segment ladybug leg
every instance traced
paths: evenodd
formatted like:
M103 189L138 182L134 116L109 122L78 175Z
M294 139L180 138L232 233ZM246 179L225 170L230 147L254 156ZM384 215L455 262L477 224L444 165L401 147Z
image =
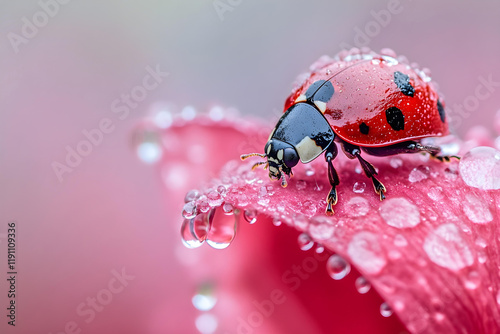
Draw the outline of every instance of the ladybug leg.
M441 151L440 147L428 145L423 145L418 142L414 141L408 141L396 144L385 147L363 147L362 150L371 155L378 156L386 156L399 154L404 153L414 153L425 152L429 153L431 157L438 160L442 162L450 162L451 158L461 159L457 156L440 156L438 155Z
M360 147L344 142L343 141L342 146L343 150L347 157L351 159L357 158L366 176L371 179L376 193L379 194L381 201L385 199L385 192L387 191L385 187L375 176L377 173L375 167L370 163L361 157L361 151Z
M326 215L333 215L334 211L333 210L333 206L336 205L338 199L337 195L336 186L340 183L338 175L333 165L333 160L337 157L338 151L335 143L333 141L327 149L325 153L325 159L328 164L328 176L331 187L331 189L327 197L327 202Z

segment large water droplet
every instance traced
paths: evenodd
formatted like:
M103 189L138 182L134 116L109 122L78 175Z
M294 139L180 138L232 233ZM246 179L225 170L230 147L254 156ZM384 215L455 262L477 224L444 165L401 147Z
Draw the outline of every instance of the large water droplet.
M310 249L314 246L314 241L312 241L310 237L305 233L301 233L298 237L298 244L300 249L304 251L306 251Z
M351 268L349 263L340 256L335 254L329 257L326 265L328 274L335 280L339 280L345 277L350 272Z
M377 237L374 233L363 231L353 236L348 246L347 252L354 264L368 274L376 275L381 272L386 265L387 261L384 255Z
M364 216L370 211L369 203L366 199L362 197L356 196L357 197L353 197L346 203L345 208L347 214L353 217L357 217Z
M389 305L385 302L381 304L380 308L380 312L383 317L390 317L393 313L393 312Z
M380 211L381 216L385 220L388 225L398 228L409 228L414 227L420 223L420 213L418 207L404 198L400 197L401 198L391 198L386 200L381 204Z
M409 177L409 181L412 183L419 182L424 180L427 179L430 172L429 167L425 166L422 165L415 168L410 172Z
M460 175L466 184L472 187L487 190L500 189L500 152L490 147L476 147L464 155L460 161L459 166Z
M361 276L357 278L355 282L355 286L357 290L360 294L364 294L368 292L371 288L371 285L366 278L365 278Z
M424 242L423 248L429 257L431 261L440 266L455 271L457 271L472 265L474 262L474 257L469 247L466 242L461 236L458 227L452 223L450 223L441 225L431 232L429 233Z
M463 208L464 212L471 221L477 224L485 224L490 222L494 219L487 203L471 193L468 193L465 195L466 201L463 202Z
M229 246L235 236L236 232L236 220L234 215L229 216L224 214L222 209L218 208L219 209L212 209L209 214L208 219L209 224L210 228L208 232L206 242L212 247L216 249L223 249Z
M203 242L203 241L198 240L194 232L194 224L193 219L184 219L184 220L181 226L181 236L183 244L188 248L196 248L201 246Z

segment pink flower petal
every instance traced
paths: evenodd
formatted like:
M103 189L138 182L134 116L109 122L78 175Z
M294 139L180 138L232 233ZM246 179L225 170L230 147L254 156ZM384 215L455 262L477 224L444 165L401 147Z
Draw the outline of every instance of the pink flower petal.
M378 168L380 179L388 189L386 201L380 202L368 179L363 175L355 162L339 156L334 162L342 182L338 188L339 200L333 217L324 216L329 185L324 161L320 157L310 164L297 166L287 188L281 188L279 183L270 181L266 172L260 169L251 172L252 162L230 161L223 167L219 177L205 186L201 192L208 197L221 185L227 190L216 200L209 201L211 212L215 212L208 238L228 240L227 231L233 229L236 220L227 218L223 211L224 206L231 207L242 224L245 217L252 217L255 209L259 214L256 224L266 224L269 219L276 225L286 224L308 234L313 240L349 261L374 287L411 332L493 332L499 327L500 315L497 299L499 280L497 273L499 265L498 232L500 205L500 190L485 190L468 186L459 174L459 163L455 161L448 164L432 161L421 155L402 155L388 158L365 157ZM260 147L264 147L266 138L258 137L259 127L247 127L246 136L260 139ZM495 155L480 158L490 163Z

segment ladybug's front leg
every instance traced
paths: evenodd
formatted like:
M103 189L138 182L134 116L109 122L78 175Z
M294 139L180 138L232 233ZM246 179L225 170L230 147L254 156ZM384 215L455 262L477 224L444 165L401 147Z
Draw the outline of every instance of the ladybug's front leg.
M333 165L333 161L337 155L338 151L335 143L332 141L325 153L325 159L328 164L328 174L329 180L331 187L331 189L327 197L327 203L326 214L331 215L334 213L333 206L336 205L338 199L337 195L336 186L339 185L339 178L337 173Z
M375 168L372 164L368 162L361 157L361 151L359 147L348 143L343 141L342 146L343 150L347 157L351 159L357 158L364 172L367 177L372 179L372 182L376 193L379 194L381 201L385 199L385 192L387 191L385 187L374 175L377 175Z

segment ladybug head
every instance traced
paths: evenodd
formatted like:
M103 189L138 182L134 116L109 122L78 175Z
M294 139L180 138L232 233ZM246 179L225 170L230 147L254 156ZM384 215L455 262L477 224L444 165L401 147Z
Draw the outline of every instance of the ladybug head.
M274 139L270 139L266 144L265 149L266 154L262 154L254 153L240 156L242 160L252 156L259 156L267 159L267 161L254 164L252 168L253 169L260 165L265 165L265 168L269 168L269 177L274 180L278 180L281 179L281 185L286 188L287 184L285 175L290 176L292 172L291 168L295 166L299 161L299 157L296 150L292 145L282 141Z

